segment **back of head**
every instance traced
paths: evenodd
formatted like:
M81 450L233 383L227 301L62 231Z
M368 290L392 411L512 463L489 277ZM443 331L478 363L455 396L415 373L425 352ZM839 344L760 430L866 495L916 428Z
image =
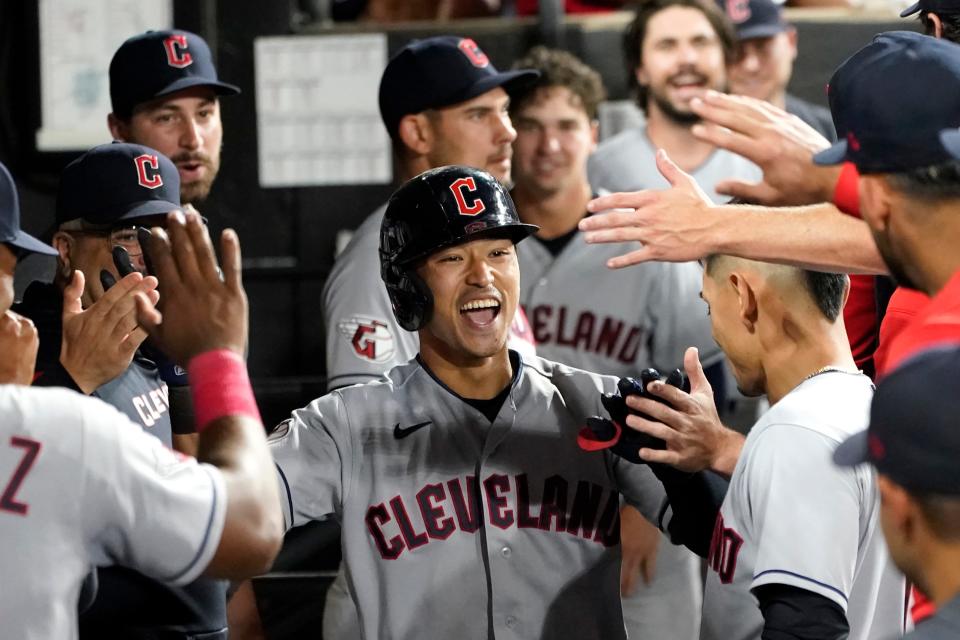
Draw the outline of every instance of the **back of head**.
M207 43L199 35L181 30L165 30L161 31L148 31L128 39L116 51L111 61L109 70L111 102L114 115L123 120L128 120L137 105L195 86L209 86L217 95L231 95L241 93L238 87L220 81L213 63L213 56Z
M449 166L426 171L401 186L389 200L381 227L379 252L382 278L386 286L398 324L408 331L416 331L428 322L432 309L432 295L414 271L417 263L438 250L473 240L494 237L505 237L517 242L536 231L536 226L521 223L509 194L493 176L481 170L459 166Z
M761 262L728 255L714 254L705 259L705 271L709 277L719 280L731 272L740 269L748 269L760 275L768 285L782 294L778 299L793 312L802 311L804 307L815 308L817 313L832 324L840 317L849 285L849 278L843 274L814 271L793 266Z
M557 87L566 88L579 102L590 120L597 120L599 106L606 98L606 91L599 73L569 52L540 46L536 46L514 63L513 69L527 69L537 71L540 75L535 81L524 84L511 95L510 109L512 114L517 113L532 101L537 99L541 91Z

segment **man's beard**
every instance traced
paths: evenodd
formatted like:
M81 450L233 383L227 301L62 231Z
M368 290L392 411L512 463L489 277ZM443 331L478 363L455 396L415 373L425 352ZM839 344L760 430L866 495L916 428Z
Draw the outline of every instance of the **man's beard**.
M876 246L894 281L900 286L923 291L909 274L908 276L903 260L896 256L886 235L873 231L873 235Z
M649 87L649 94L661 112L670 120L678 124L683 125L690 126L701 121L701 117L691 111L679 111L670 101L666 96Z
M181 153L170 159L176 164L189 162L203 165L207 169L205 177L189 183L181 182L181 203L186 204L199 205L207 198L218 173L219 161L215 165L213 161L206 153Z

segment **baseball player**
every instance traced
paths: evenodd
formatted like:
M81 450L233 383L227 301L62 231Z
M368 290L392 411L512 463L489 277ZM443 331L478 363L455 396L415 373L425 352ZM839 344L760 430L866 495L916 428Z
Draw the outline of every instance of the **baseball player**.
M206 199L219 170L223 132L220 114L219 96L240 94L240 88L219 80L209 46L199 35L182 30L151 31L129 38L115 51L109 70L112 111L108 117L108 125L115 140L150 146L170 158L180 174L181 200L184 204L198 205Z
M5 638L77 638L77 602L82 579L94 564L124 563L161 580L184 585L202 573L238 579L263 571L272 561L281 540L278 495L262 428L242 358L246 337L246 299L241 285L239 245L235 233L226 231L222 242L224 283L218 277L212 246L197 215L178 215L168 222L170 241L162 232L150 242L156 265L164 280L163 316L141 295L138 299L138 320L168 351L189 366L202 441L201 462L176 455L108 404L62 389L0 384L0 538L0 569L8 579L0 603ZM56 252L21 233L13 185L4 168L0 175L0 291L11 291L16 257L30 251ZM23 359L22 351L36 350L37 334L25 319L15 349L3 350L2 360ZM126 276L131 280L155 280L136 273ZM207 302L202 308L195 303L198 294ZM7 298L1 311L9 314Z
M389 200L381 231L381 271L399 326L420 335L418 358L392 369L383 380L339 389L297 411L271 435L287 528L334 515L340 522L347 582L358 607L363 637L418 638L625 638L619 598L619 516L620 494L654 522L666 507L662 490L646 466L629 464L613 455L582 452L576 445L576 435L587 416L601 412L600 391L612 391L615 381L534 357L527 359L505 346L519 294L518 266L513 246L536 229L519 222L510 197L492 174L458 166L429 170L405 184Z
M577 228L593 192L587 178L586 161L596 145L598 103L604 98L600 76L569 53L537 47L514 65L537 70L541 75L535 82L513 93L510 116L517 129L513 166L514 187L511 193L522 221L538 225L541 230L516 248L522 276L521 301L530 320L539 355L576 367L612 375L639 377L642 370L652 366L667 372L683 364L679 355L686 346L698 346L705 360L723 380L720 349L712 339L705 307L698 296L702 274L698 264L649 263L642 268L609 273L605 260L624 251L623 245L588 245ZM697 638L702 590L701 562L686 549L668 544L658 545L661 533L628 506L622 511L624 617L631 637ZM690 610L690 615L676 616L676 609Z
M839 317L847 288L846 277L718 255L706 260L702 294L710 308L713 330L732 367L739 388L747 395L765 395L773 407L753 426L746 439L721 425L694 348L687 351L685 367L691 382L690 394L655 382L648 389L669 402L674 409L644 398L628 399L629 405L653 419L631 416L626 423L665 442L666 450L641 449L642 460L671 463L690 473L708 467L731 478L718 515L699 517L693 536L709 563L704 611L751 611L748 616L704 616L701 637L741 640L761 638L826 638L877 639L894 637L903 631L905 584L890 562L877 523L879 503L875 479L868 469L846 472L832 465L830 454L844 438L865 428L873 389L870 379L857 370ZM678 519L680 501L671 499Z
M120 279L113 254L125 255L135 271L145 268L137 227L164 224L165 214L180 207L179 173L173 163L154 149L127 143L113 143L95 147L65 168L60 181L53 242L59 252L54 283L31 282L16 310L36 323L40 336L36 385L67 387L105 400L167 446L177 445L176 433L186 431L195 439L195 425L171 421L169 389L153 357L139 349L147 335L141 330L126 335L135 324L134 294L146 281L136 284L122 281L104 292L105 283ZM81 619L81 636L101 639L113 634L127 638L148 637L162 628L169 637L226 633L226 583L205 579L184 587L162 586L129 569L107 568L99 571L97 598ZM127 322L113 325L109 319L123 311Z
M410 42L392 58L383 72L379 93L380 113L393 142L395 159L402 182L429 169L453 163L481 168L503 181L509 180L512 150L510 145L516 135L508 114L509 92L536 76L529 69L500 72L472 39L453 36L438 36ZM323 312L326 331L326 367L329 390L377 379L392 367L407 362L418 353L418 334L403 330L395 321L388 296L377 271L369 266L378 262L379 232L386 204L365 219L335 263L323 289ZM356 619L342 572L328 592L324 625L325 635L333 639L357 636ZM535 352L529 326L520 308L511 331L511 347L531 356Z

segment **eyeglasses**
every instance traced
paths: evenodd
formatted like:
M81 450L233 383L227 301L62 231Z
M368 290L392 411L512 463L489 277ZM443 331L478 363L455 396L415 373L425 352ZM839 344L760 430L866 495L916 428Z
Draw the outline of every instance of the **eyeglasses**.
M130 258L139 257L143 252L139 243L138 232L139 227L135 226L98 230L94 229L71 230L66 233L81 235L85 235L108 238L112 246L121 246L126 250Z

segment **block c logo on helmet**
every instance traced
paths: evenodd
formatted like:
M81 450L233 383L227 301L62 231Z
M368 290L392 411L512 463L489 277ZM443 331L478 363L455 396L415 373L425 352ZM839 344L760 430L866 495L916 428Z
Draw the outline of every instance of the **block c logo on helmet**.
M474 197L470 204L467 203L467 193L474 194L478 191L473 176L468 176L457 179L449 186L454 196L460 216L475 216L485 211L486 207L483 201L478 197Z

